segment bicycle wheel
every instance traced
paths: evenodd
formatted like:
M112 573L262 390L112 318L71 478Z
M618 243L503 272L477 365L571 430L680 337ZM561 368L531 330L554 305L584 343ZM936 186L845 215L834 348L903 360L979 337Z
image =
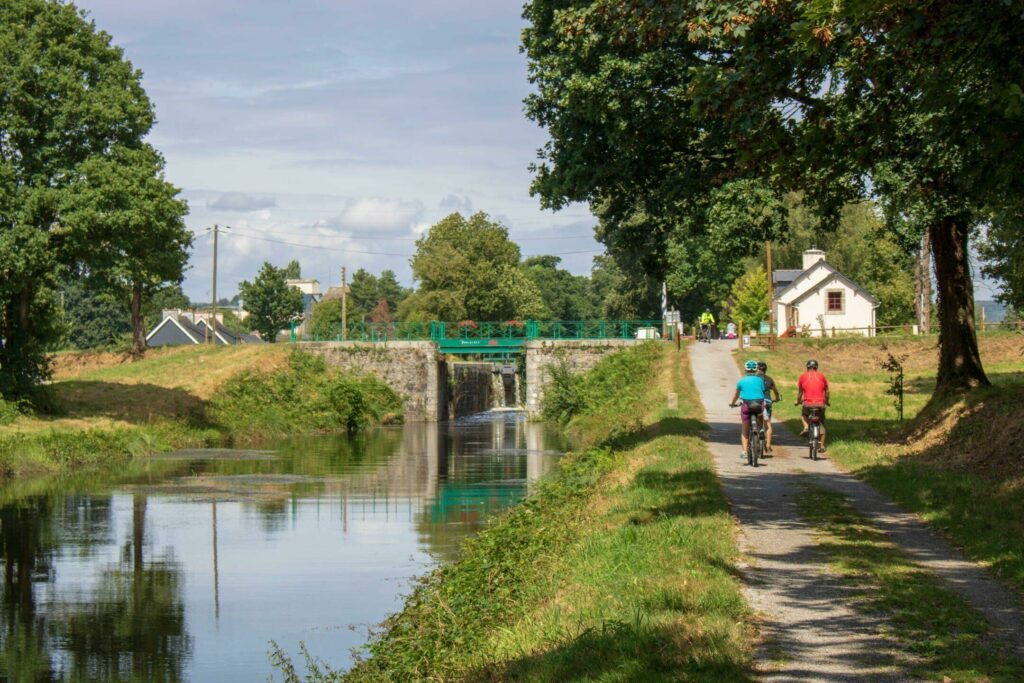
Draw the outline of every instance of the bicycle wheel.
M818 460L818 454L819 442L817 425L812 425L809 436L810 446L810 458L815 461Z
M753 466L753 456L755 436L752 429L749 439L748 437L747 450L747 462L748 466Z

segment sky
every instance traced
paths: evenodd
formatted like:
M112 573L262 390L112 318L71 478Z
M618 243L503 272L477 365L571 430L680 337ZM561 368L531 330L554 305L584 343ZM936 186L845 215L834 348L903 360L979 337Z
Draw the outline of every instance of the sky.
M210 299L213 244L208 231L213 224L232 227L219 241L217 298L236 294L239 280L252 279L264 260L279 266L298 258L305 276L319 279L323 288L340 282L340 267L394 270L402 282L411 284L409 261L417 235L449 213L484 211L504 223L525 254L563 254L563 267L585 274L600 246L592 237L595 220L584 205L546 212L529 193L530 165L545 139L545 132L524 117L522 100L529 92L525 58L517 49L522 22L520 0L292 0L83 0L77 3L143 73L143 84L154 103L158 120L149 139L167 158L167 178L180 188L191 209L186 224L197 235L183 289L196 302Z
M505 224L525 254L559 254L568 270L583 275L602 248L593 238L594 218L582 204L556 212L544 211L529 193L530 165L547 136L524 116L522 100L530 92L525 58L519 51L521 0L81 0L79 4L143 74L143 83L156 108L157 121L149 139L167 158L167 178L179 187L191 210L186 223L197 236L183 287L193 302L210 300L212 255L211 225L230 226L219 242L218 298L234 296L240 280L253 278L264 260L279 266L298 258L305 277L318 278L323 288L340 283L340 268L393 269L404 284L413 283L409 262L417 236L448 213L484 211ZM999 286L976 278L976 297L991 299Z

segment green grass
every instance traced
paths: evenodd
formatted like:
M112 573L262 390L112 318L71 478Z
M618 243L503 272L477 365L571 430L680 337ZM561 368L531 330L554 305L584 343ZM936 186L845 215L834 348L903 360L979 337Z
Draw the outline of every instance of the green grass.
M855 586L859 597L853 604L857 609L883 615L890 625L888 634L899 643L906 656L901 663L914 677L936 680L969 681L1018 681L1024 679L1024 664L996 641L985 618L951 590L943 586L934 575L915 564L866 519L855 512L845 498L840 494L809 486L802 492L797 501L801 513L814 525L820 536L820 549L826 554L834 568Z
M776 353L761 351L737 354L738 363L750 358L765 359L785 398L774 414L792 430L799 430L798 409L792 406L796 379L808 357L817 357L832 386L832 404L828 416L829 458L864 479L906 509L915 512L974 559L986 565L1015 589L1024 594L1024 473L1019 456L1024 420L1024 340L1017 334L1003 332L980 335L982 358L993 384L944 405L928 405L933 391L936 355L934 339L911 339L885 345L883 340L782 341ZM899 424L887 389L886 374L877 367L889 351L906 357L908 391L905 406L906 423ZM964 414L960 421L942 426L940 418L947 412ZM928 438L927 445L917 446L915 441L922 435Z
M281 357L280 352L249 352L224 355L211 348L159 354L137 363L103 368L60 381L50 388L65 415L27 417L0 404L9 426L0 429L0 478L63 474L87 468L111 467L143 455L180 448L248 443L285 434L350 431L401 418L400 398L380 380L330 371L320 358L297 352ZM223 358L233 374L225 377L207 400L191 392L209 379L189 376L189 366L202 359ZM252 369L249 365L277 357L268 369ZM170 385L176 375L184 386ZM98 381L104 375L117 381Z
M462 546L460 559L429 574L409 596L402 611L388 619L366 649L367 658L346 674L319 667L309 673L311 680L380 681L420 680L627 681L690 680L747 680L750 675L750 616L736 580L734 529L705 444L685 355L651 344L610 356L595 371L606 378L627 370L633 375L625 382L606 382L607 392L594 392L580 415L599 415L615 404L628 425L635 419L637 428L615 431L613 423L583 419L575 425L593 442L602 428L606 437L601 444L566 456L557 471L540 482L537 492ZM277 649L273 658L285 681L303 680L286 655ZM668 389L688 398L678 411L664 409ZM632 398L624 405L621 391L626 386Z

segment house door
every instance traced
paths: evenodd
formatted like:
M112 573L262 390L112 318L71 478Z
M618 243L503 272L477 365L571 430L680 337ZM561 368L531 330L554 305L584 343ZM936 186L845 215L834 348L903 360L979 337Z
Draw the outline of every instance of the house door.
M786 329L794 329L798 327L799 323L799 311L795 306L787 305L786 308Z

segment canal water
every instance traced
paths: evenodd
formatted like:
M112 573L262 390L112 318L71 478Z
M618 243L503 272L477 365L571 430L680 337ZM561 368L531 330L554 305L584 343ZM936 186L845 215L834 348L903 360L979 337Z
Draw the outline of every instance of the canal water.
M489 516L516 503L556 462L564 443L551 426L527 422L523 413L497 411L443 424L416 424L376 430L356 437L294 438L259 451L191 451L154 457L112 477L68 481L15 483L0 491L0 544L4 574L0 610L0 680L264 681L272 670L267 655L270 641L296 656L301 642L335 669L351 663L350 649L365 642L368 630L399 606L413 579L439 562L456 558L460 541L481 528Z

